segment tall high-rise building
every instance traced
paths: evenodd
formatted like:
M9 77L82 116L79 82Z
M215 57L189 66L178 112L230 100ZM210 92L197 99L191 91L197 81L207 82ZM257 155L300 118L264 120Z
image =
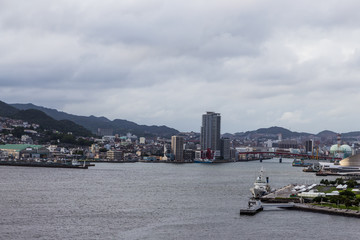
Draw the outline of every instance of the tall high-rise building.
M184 140L183 137L179 136L172 136L171 141L171 150L175 157L175 161L182 161L184 160L183 153Z
M220 140L221 144L221 157L225 160L229 160L230 158L230 139L228 138L223 138Z
M207 113L202 115L201 137L200 140L201 144L201 148L202 150L206 150L210 148L211 150L220 152L221 148L220 140L220 136L221 118L220 113L211 112L207 112Z
M306 153L313 153L314 142L313 140L309 140L305 142L305 145Z

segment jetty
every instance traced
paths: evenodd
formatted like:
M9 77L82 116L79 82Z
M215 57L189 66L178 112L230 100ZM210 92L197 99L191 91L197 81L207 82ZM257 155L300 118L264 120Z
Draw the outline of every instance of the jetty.
M268 210L276 208L293 208L295 205L296 204L292 202L284 203L263 203L259 200L250 200L248 204L248 208L242 209L240 209L240 215L254 215L259 212L264 210ZM255 203L253 205L253 202L257 202Z
M69 168L84 169L88 169L89 165L88 164L76 165L66 163L52 162L36 162L18 161L0 161L0 165L5 166L11 166L30 167L38 167L57 168Z
M282 208L290 210L295 210L326 214L343 216L360 218L360 206L358 210L336 208L314 204L306 198L300 197L293 197L293 189L296 185L290 184L279 189L261 197L257 202L256 207L250 206L250 199L249 204L249 208L240 210L240 215L254 215L259 212L265 210L269 210L272 208Z
M248 203L248 208L242 209L240 209L240 215L254 215L259 212L263 210L263 208L261 204L261 201L257 200L250 199Z

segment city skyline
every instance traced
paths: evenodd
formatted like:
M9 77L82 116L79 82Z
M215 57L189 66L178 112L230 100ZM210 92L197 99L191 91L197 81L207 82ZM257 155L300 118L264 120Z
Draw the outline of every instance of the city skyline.
M150 1L85 1L75 0L71 2L36 0L19 4L13 1L6 0L0 2L0 27L2 34L0 49L2 56L0 63L0 100L10 103L29 103L83 116L104 116L110 119L124 119L146 125L165 125L181 131L200 131L200 114L206 111L220 112L222 116L222 133L231 133L275 126L281 126L292 131L317 133L327 129L337 132L358 131L356 106L360 104L360 96L357 92L360 86L359 47L360 33L358 29L359 16L357 12L360 3L356 1L337 2L321 1L288 2L284 0L266 1L197 1L190 3L176 0L168 2L158 0Z
M10 104L4 103L7 105L20 109L37 109L41 111L51 117L55 119L65 119L73 121L73 117L84 119L90 118L91 119L99 119L92 123L92 127L96 126L96 130L88 129L95 131L99 135L113 135L114 128L100 128L95 125L100 123L96 121L103 122L105 120L109 122L123 121L132 123L140 127L165 127L168 129L178 130L170 126L162 125L153 125L155 124L145 125L139 124L130 120L124 119L117 119L111 120L103 116L99 117L92 115L88 116L84 116L63 112L56 109L47 108L42 106L33 105L32 103L24 104ZM259 130L262 131L266 129L270 129L277 128L281 133L280 129L287 130L294 133L318 134L324 131L328 131L339 134L346 133L351 133L360 132L355 129L351 130L347 132L338 132L331 129L323 129L318 132L302 131L298 131L281 126L271 126L269 127L261 127L257 129L246 129L243 131L228 132L224 132L220 131L220 135L225 134L232 134L248 132L257 131ZM200 125L199 129L184 131L178 131L183 133L190 132L201 133L202 126ZM78 119L78 123L86 128L90 126L87 125L83 125L82 120ZM207 113L213 113L220 116L220 113L216 113L207 111Z

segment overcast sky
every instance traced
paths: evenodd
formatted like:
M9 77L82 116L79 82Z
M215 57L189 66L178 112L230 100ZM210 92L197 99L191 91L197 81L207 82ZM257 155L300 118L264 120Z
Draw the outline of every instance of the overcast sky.
M200 131L201 115L207 111L220 112L222 117L222 133L254 130L262 127L281 126L291 130L317 133L326 129L341 132L360 130L360 49L360 1L348 1L322 0L315 1L263 0L169 0L165 1L157 0L56 0L0 0L0 100L10 103L31 103L79 115L105 116L110 119L126 119L141 124L170 126L182 131Z

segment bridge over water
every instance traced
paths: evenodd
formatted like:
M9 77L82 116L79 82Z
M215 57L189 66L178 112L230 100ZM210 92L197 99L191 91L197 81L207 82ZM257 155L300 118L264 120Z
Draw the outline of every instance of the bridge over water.
M239 156L241 160L264 160L273 158L277 157L278 158L300 158L309 159L328 160L341 160L341 158L331 157L332 156L319 155L315 156L313 155L301 154L286 152L275 152L259 151L256 151L252 152L239 152Z

